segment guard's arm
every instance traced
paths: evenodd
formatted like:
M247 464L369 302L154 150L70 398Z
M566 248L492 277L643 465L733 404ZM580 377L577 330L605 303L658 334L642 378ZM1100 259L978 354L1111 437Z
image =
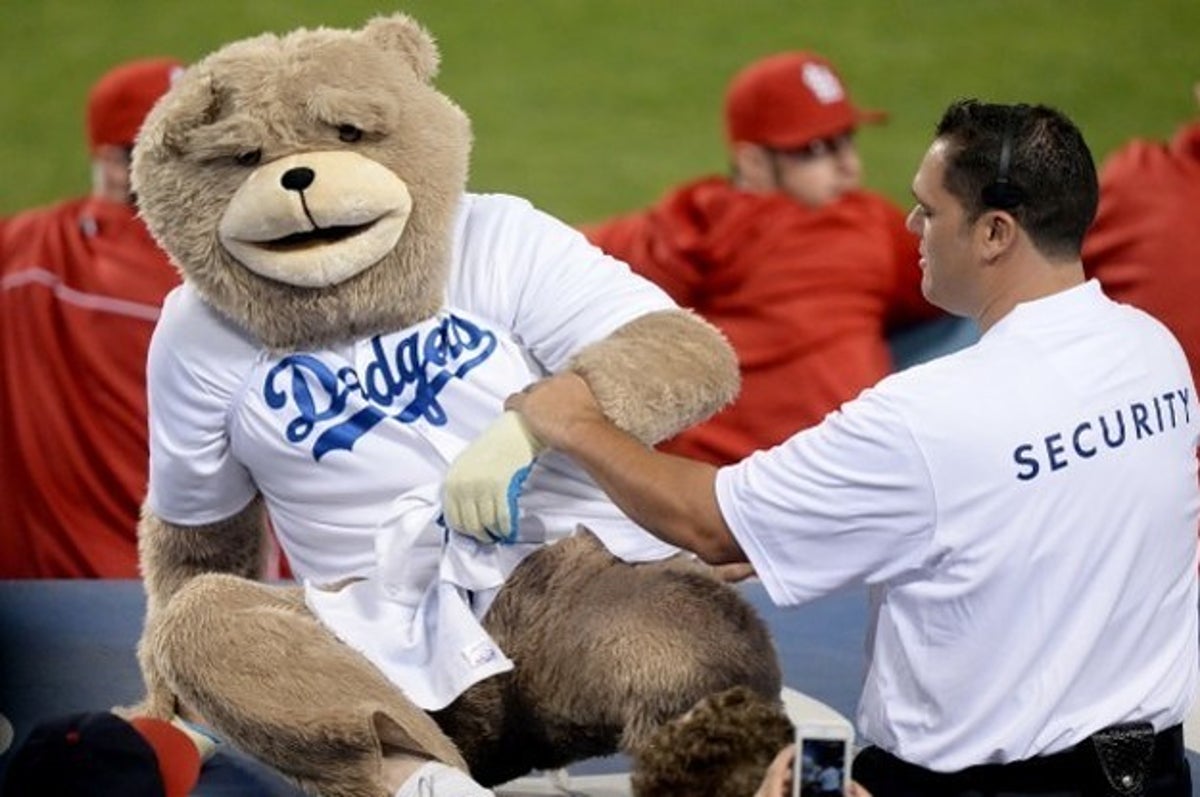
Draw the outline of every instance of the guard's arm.
M576 373L563 373L541 381L508 399L506 408L518 412L534 436L544 445L566 453L586 470L622 511L644 528L666 542L691 551L710 564L723 564L747 560L718 508L715 491L716 468L709 464L659 452L613 424L601 409L585 380Z

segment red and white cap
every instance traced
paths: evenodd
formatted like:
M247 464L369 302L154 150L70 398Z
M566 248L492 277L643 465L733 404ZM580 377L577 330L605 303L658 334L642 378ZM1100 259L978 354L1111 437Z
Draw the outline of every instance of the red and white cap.
M127 62L108 71L95 83L88 95L86 110L86 130L89 147L93 152L101 145L128 146L132 144L146 116L160 97L167 92L175 78L183 71L183 65L173 58L150 58Z
M747 66L734 77L727 91L725 108L726 134L730 145L741 142L759 144L778 149L799 149L814 141L852 131L862 124L882 122L888 116L884 111L860 109L853 104L835 68L827 59L809 52L787 52L766 57Z

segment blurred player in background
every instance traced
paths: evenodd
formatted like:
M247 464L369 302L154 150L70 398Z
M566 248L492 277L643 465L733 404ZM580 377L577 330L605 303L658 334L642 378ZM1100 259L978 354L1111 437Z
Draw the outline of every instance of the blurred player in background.
M1139 307L1157 317L1172 330L1185 349L1194 378L1200 379L1200 118L1182 126L1171 141L1133 140L1107 158L1100 173L1100 202L1097 217L1084 242L1083 259L1086 272L1100 281L1111 298ZM1200 106L1200 82L1192 88Z
M853 138L861 124L881 121L885 114L856 107L831 62L816 54L791 52L768 56L745 67L728 86L723 115L732 175L706 177L674 189L649 209L583 228L593 242L664 288L679 304L692 308L723 331L738 353L743 383L739 398L728 409L661 446L665 450L723 465L780 442L799 429L817 424L825 415L892 371L887 335L895 329L940 315L921 295L916 238L905 227L905 214L884 197L862 189L863 167Z
M149 339L165 295L180 279L137 216L129 185L129 167L134 138L147 112L168 88L181 63L168 57L122 63L102 76L89 92L86 108L86 134L92 173L92 193L0 220L0 456L0 484L4 494L3 542L0 546L0 578L137 577L136 529L147 480L145 361Z

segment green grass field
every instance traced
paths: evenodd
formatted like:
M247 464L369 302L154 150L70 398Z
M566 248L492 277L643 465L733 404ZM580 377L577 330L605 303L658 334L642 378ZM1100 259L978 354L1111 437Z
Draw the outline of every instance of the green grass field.
M872 186L906 204L908 183L942 108L956 97L1045 102L1060 107L1080 122L1098 160L1129 136L1164 137L1197 112L1190 88L1200 77L1200 2L1196 0L660 0L415 0L397 5L363 1L207 0L203 3L162 0L0 0L0 165L0 215L87 190L88 176L82 141L82 102L92 79L117 60L143 54L173 54L190 61L234 38L303 26L357 26L374 14L404 9L425 23L440 41L443 57L440 86L472 114L476 135L471 188L519 193L568 221L583 221L652 202L670 183L725 169L719 107L727 79L740 65L761 54L786 49L816 49L837 62L859 103L891 110L890 124L866 131L859 139Z

